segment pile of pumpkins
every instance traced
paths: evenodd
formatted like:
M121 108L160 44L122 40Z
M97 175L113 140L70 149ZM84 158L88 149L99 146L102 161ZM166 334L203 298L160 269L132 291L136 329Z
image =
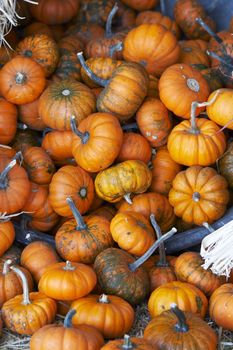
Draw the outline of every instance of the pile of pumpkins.
M217 33L215 24L196 0L177 0L174 9L174 21L154 9L159 0L124 0L120 1L88 0L39 0L37 5L18 0L21 21L19 29L11 31L6 38L13 51L3 45L0 50L0 299L2 324L11 331L21 334L31 335L30 350L70 349L107 350L111 349L198 350L214 350L217 346L217 337L214 330L203 320L208 312L217 325L233 331L233 273L229 280L202 268L203 260L198 252L185 252L178 256L166 256L163 242L177 232L198 225L211 224L223 216L228 206L232 206L233 171L233 144L230 139L233 126L233 20L229 30ZM54 236L54 247L43 240L30 243L20 252L12 248L15 237L14 223L20 223L22 230L37 230ZM146 300L151 318L142 338L128 337L135 317L135 307ZM56 313L65 316L64 325L54 324ZM159 255L153 254L159 247Z

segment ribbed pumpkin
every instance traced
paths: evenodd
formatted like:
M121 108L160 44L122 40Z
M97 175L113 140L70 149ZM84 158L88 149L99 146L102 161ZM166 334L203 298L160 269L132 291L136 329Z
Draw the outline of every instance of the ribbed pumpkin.
M185 119L190 119L190 114L191 105L192 101L203 102L207 100L210 92L208 84L200 72L189 66L185 64L176 64L166 69L162 75L159 81L159 95L161 100L167 108L171 111L176 115L181 117ZM196 109L196 116L200 114L204 107Z
M142 214L131 211L127 211L116 214L111 221L110 230L113 238L120 248L124 250L133 255L140 256L144 254L150 247L154 243L155 239L154 232L149 222Z
M167 141L167 139L172 127L172 122L167 109L163 103L157 98L146 98L138 110L136 114L136 118L139 129L142 134L150 143L152 147L159 147L165 145Z
M72 121L72 129L74 133L72 141L72 152L78 165L87 171L92 172L97 172L109 167L115 160L120 150L123 140L123 133L118 119L110 113L95 113L90 115L80 123L78 130L76 127L74 121Z
M122 162L128 160L138 160L142 161L146 164L150 161L151 157L151 152L152 152L150 144L144 136L131 132L126 132L123 136L123 142L119 153L117 158L117 162Z
M127 199L130 195L132 193L142 193L147 190L151 183L151 173L149 169L146 164L138 160L130 160L118 164L102 171L98 173L95 179L95 189L98 196L103 199L109 202L113 203L119 201L124 197ZM130 202L130 197L128 199Z
M72 149L72 145L73 135L72 131L63 131L53 130L53 131L46 133L46 134L43 138L41 146L55 163L57 162L55 161L64 161L73 158Z
M3 98L0 98L0 144L9 144L13 139L16 133L17 127L17 111L16 106L9 102Z
M2 257L5 252L11 247L14 241L15 237L15 230L12 222L7 219L4 221L5 220L0 220L0 238L1 236L0 245L0 257Z
M191 65L203 65L207 67L211 66L210 65L210 62L208 57L207 55L202 49L195 47L186 46L184 41L184 43L180 45L181 47L180 55L179 60L180 63Z
M197 225L201 225L205 222L212 223L223 215L226 209L227 204L229 200L229 193L227 187L227 182L224 177L218 174L215 169L208 167L192 166L187 169L177 174L173 182L172 188L169 193L169 202L174 207L174 211L177 216L182 218L185 221L189 223L193 223Z
M177 174L182 170L182 167L172 159L166 147L164 146L157 150L156 154L152 160L152 180L150 188L150 191L159 193L163 195L167 196L172 186L172 182Z
M165 69L178 61L180 50L177 40L174 34L169 30L160 24L141 24L141 25L131 30L127 35L124 41L123 57L126 61L130 61L139 63L144 66L148 73L153 74L159 76L163 73ZM144 40L146 36L147 40Z
M68 260L74 262L79 262L87 264L92 264L99 253L105 249L113 246L113 240L110 231L110 224L109 220L103 217L92 214L83 218L75 206L71 198L67 197L67 201L73 214L74 218L66 221L58 230L55 237L56 248L59 254L64 260Z
M18 105L28 103L33 101L38 98L44 89L46 84L44 69L36 62L30 58L17 56L18 57L13 58L8 62L4 66L0 71L0 92L2 96L10 102Z
M46 125L52 128L59 130L71 130L70 121L71 116L75 116L75 120L77 125L85 118L90 114L95 111L95 105L96 101L94 95L88 87L81 83L71 80L62 80L64 81L54 82L49 85L43 93L40 98L39 107L39 114Z
M143 338L130 337L129 335L125 334L124 337L124 339L117 339L110 341L101 348L100 350L131 350L137 349L140 350L155 350L155 346L154 348L148 341Z
M71 166L67 165L60 168L54 175L50 184L49 189L49 199L52 206L56 213L62 216L69 217L73 214L72 213L66 201L66 197L71 197L74 201L77 207L81 214L85 213L89 208L93 200L94 196L94 188L93 181L89 174L86 171L79 167Z
M55 70L58 63L59 58L59 54L57 45L55 41L50 37L46 35L42 34L35 34L35 35L27 37L20 42L19 43L16 49L16 55L20 55L20 56L32 58L34 60L43 67L46 77L50 76Z
M29 103L20 105L18 106L19 116L19 120L30 128L34 130L42 130L46 128L46 124L44 123L39 115L38 109L39 103L39 98Z
M223 327L224 329L233 330L232 313L232 301L233 289L233 285L232 283L228 283L221 286L215 290L210 299L209 310L210 316L219 327Z
M219 89L215 91L209 96L208 102L213 101L210 105L208 105L206 109L208 117L213 121L218 124L222 126L226 126L227 128L232 130L233 128L232 114L233 102L233 89Z

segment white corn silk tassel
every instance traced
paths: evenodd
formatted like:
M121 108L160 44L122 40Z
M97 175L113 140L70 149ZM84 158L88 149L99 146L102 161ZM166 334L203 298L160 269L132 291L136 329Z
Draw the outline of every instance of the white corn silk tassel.
M204 260L203 268L206 269L210 268L213 273L217 275L225 275L228 279L233 266L233 220L232 220L226 224L212 233L205 237L202 241L200 254Z

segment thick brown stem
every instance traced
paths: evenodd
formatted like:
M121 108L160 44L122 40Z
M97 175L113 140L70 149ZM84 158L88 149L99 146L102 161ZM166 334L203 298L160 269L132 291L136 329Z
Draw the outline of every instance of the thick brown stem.
M27 305L31 304L29 297L29 290L28 283L27 279L25 275L20 269L15 267L16 266L11 266L10 269L11 269L18 275L22 282L23 288L23 299L22 303L23 305Z
M196 18L196 22L201 25L204 30L212 37L220 44L224 43L223 42L223 41L209 26L200 18Z
M90 79L94 81L97 84L103 87L106 87L108 84L110 80L100 78L95 74L93 73L86 63L84 59L82 51L77 54L77 56L79 60L81 65Z
M160 238L148 249L146 253L134 262L128 265L131 271L133 272L147 260L160 245L161 243L165 241L172 236L177 232L177 230L176 228L172 228L170 231L165 234ZM152 225L153 225L155 218L154 214L152 214L151 213L150 218Z
M84 220L83 220L82 216L76 207L74 202L72 198L71 197L67 197L66 201L68 204L76 221L77 224L76 229L78 231L85 230L87 227Z
M171 310L175 315L177 317L178 323L176 323L174 327L176 332L183 333L184 333L188 332L189 328L189 327L186 322L185 314L178 308L176 304L172 304L171 306Z
M86 144L88 141L90 136L88 132L83 133L78 130L76 124L75 120L75 116L71 116L71 120L70 118L72 132L76 134L81 140L82 144Z
M74 309L70 309L66 315L65 318L64 323L64 327L67 328L72 328L72 319L75 314L76 314L76 310Z
M159 257L160 255L159 261L156 265L156 266L161 267L165 267L169 266L169 265L166 260L166 255L165 250L164 243L162 242L159 247ZM153 220L153 223L151 220L151 222L156 233L157 239L160 239L162 237L162 233L160 228L156 220Z
M114 7L113 7L108 16L106 24L106 32L105 34L106 38L109 38L113 36L112 29L112 21L114 17L118 10L118 5L119 4L115 3Z

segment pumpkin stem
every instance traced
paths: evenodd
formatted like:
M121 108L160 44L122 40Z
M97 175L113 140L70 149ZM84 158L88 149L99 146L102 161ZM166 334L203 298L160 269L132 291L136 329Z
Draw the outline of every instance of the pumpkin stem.
M170 231L165 234L154 243L147 251L147 252L134 262L128 265L131 271L133 272L147 260L160 245L161 243L165 241L172 236L177 232L177 229L173 227ZM151 223L154 228L155 217L154 214L151 214L150 217Z
M114 7L113 7L108 16L106 24L106 35L105 33L106 38L109 38L113 36L112 29L112 21L114 17L118 10L118 5L119 4L115 3Z
M165 249L163 241L159 246L159 257L160 255L159 261L156 265L156 266L161 267L165 267L169 266L168 262L166 260L166 256ZM161 228L160 227L155 219L154 219L152 224L154 229L156 233L157 239L160 239L162 236Z
M10 270L10 266L12 265L12 260L8 259L4 262L2 273L2 275L4 275L8 274Z
M18 276L21 279L23 287L23 296L22 305L27 305L31 304L31 302L29 298L29 291L28 282L26 277L24 273L18 268L14 266L11 266L10 269L14 271Z
M172 304L171 306L171 310L175 315L177 317L178 323L176 323L174 327L176 332L184 333L188 332L189 328L188 323L187 325L186 320L184 312L179 309L176 304Z
M192 196L193 201L195 202L199 202L201 198L201 196L199 192L194 192Z
M76 124L75 120L75 116L71 116L71 121L70 119L72 132L76 134L81 140L82 144L86 144L89 140L90 134L89 136L89 132L86 131L85 133L80 132L77 127Z
M213 233L215 231L213 227L209 224L206 222L205 222L201 225L204 227L211 233Z
M83 220L82 216L76 207L74 202L72 198L67 196L66 201L68 204L76 221L77 224L76 229L78 231L85 230L87 227L84 220Z
M98 302L102 303L109 304L110 302L107 295L105 294L103 294L99 297Z
M202 18L196 18L196 22L201 25L204 30L212 37L220 44L224 43L223 42L223 41L209 26L204 22Z
M233 64L231 62L233 61L231 61L232 59L230 55L225 55L225 57L224 58L220 56L214 52L212 51L206 50L207 55L217 60L223 64L224 65L228 67L232 70L233 70Z
M26 75L20 72L17 72L15 76L15 80L16 84L23 84L25 83L27 79Z
M123 349L132 349L133 347L133 345L130 339L130 336L126 334L124 336L124 341L122 346L120 347Z
M76 310L74 309L70 309L66 315L65 318L63 327L64 326L66 328L72 328L72 319L75 314L76 314Z
M123 50L123 44L120 40L120 42L118 42L114 45L110 46L109 52L109 56L112 58L115 52L118 52Z
M132 205L133 203L130 197L131 195L131 193L128 193L124 195L124 198L129 205Z
M63 268L63 270L70 271L72 271L76 269L74 265L73 267L70 261L66 261L66 264Z
M85 71L89 78L99 85L103 87L106 87L108 84L110 80L106 79L103 79L99 77L91 71L91 70L86 63L84 59L83 54L84 53L80 52L76 54L79 60L81 65Z
M130 123L132 124L123 125L122 128L123 131L134 130L132 129L138 130L138 126L137 123Z
M8 180L7 178L8 174L13 167L17 164L17 160L15 159L13 159L5 168L0 174L0 189L6 189L8 185Z

